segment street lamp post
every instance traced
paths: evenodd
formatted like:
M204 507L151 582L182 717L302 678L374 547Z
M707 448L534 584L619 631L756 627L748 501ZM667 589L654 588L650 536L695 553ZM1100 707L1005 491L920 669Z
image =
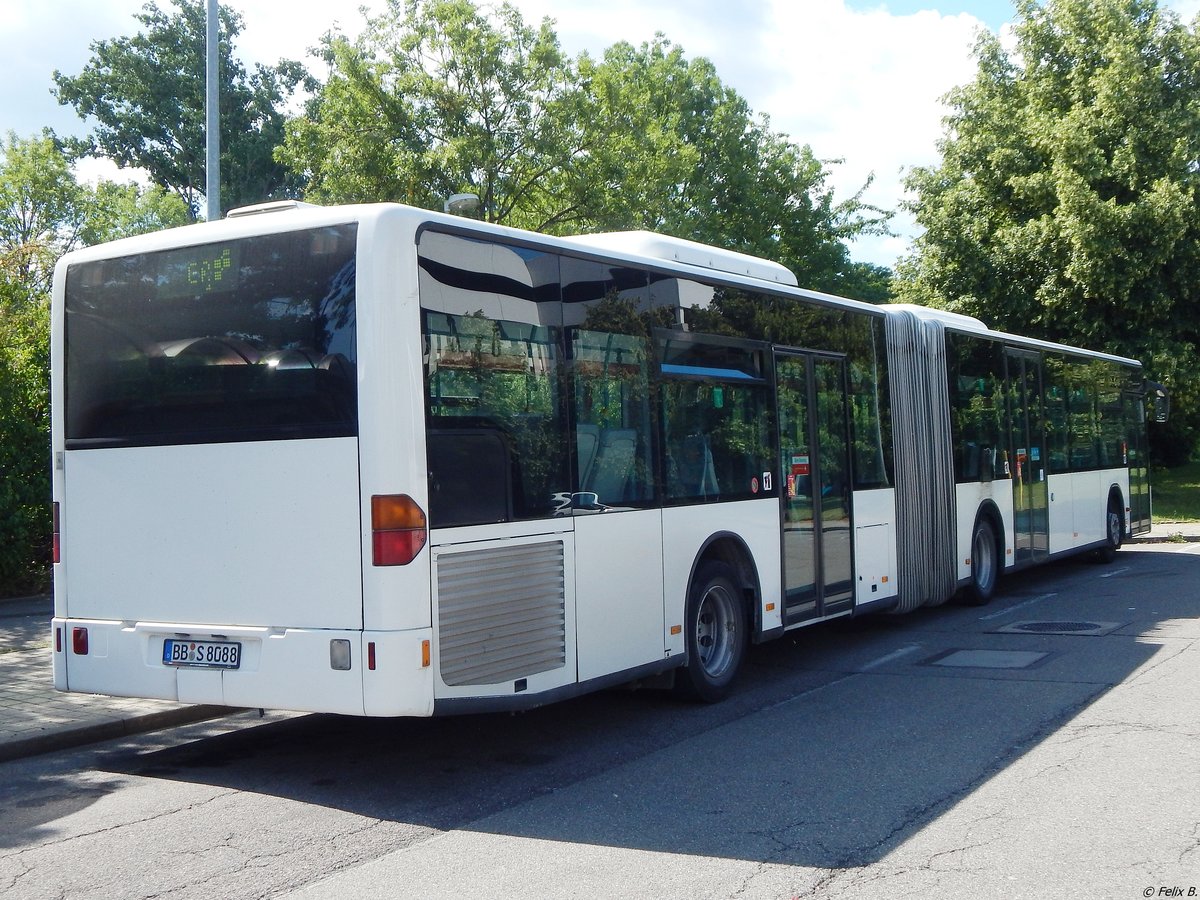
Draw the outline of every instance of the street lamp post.
M220 146L219 123L219 17L218 0L207 0L207 23L206 96L206 219L211 222L220 219Z

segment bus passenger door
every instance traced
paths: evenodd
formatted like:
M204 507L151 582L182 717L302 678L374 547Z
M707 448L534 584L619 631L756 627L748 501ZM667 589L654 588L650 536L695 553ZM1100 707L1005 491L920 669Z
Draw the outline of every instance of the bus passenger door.
M820 354L777 351L775 358L779 437L782 528L785 607L785 626L850 609L853 597L852 561L851 492L844 359Z
M1018 565L1044 561L1049 553L1049 516L1045 453L1042 372L1040 353L1009 348L1006 352L1011 430L1010 469L1013 487L1015 561Z
M1122 398L1125 419L1128 436L1125 446L1125 462L1128 466L1129 476L1129 487L1130 527L1133 534L1143 533L1151 529L1151 513L1148 453L1147 449L1145 408L1141 396L1126 392Z

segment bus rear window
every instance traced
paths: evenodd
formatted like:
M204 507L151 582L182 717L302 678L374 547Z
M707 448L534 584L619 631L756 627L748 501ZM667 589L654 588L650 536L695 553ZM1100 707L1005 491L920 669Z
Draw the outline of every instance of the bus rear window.
M68 269L66 284L65 434L68 449L352 436L357 433L355 321L355 225L346 225L274 234L77 264Z

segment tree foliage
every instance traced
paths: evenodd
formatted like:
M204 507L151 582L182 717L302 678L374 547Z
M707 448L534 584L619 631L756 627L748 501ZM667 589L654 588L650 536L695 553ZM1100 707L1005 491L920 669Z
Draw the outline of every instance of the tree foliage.
M143 28L134 36L95 41L91 44L92 58L79 75L71 76L56 71L53 76L59 102L73 106L82 119L93 118L97 124L87 139L71 141L73 153L113 159L119 166L145 169L154 184L177 194L196 215L205 189L206 10L204 0L173 0L166 11L151 1L136 18ZM307 73L299 63L284 60L274 67L257 65L251 74L233 57L231 47L243 26L241 16L222 5L219 17L221 207L227 208L296 194L299 186L272 154L283 138L285 102L299 86L308 83Z
M78 183L70 168L66 153L47 132L25 140L9 134L0 157L0 536L0 596L37 591L45 586L50 540L49 333L49 293L54 265L63 253L84 245L181 224L189 220L188 210L181 199L160 189L102 181L94 187Z
M50 469L48 351L49 316L47 303L4 303L5 296L11 294L14 284L0 276L0 535L0 597L31 593L44 587L50 552Z
M879 288L878 278L850 263L844 240L886 227L887 215L861 203L861 195L835 202L824 163L769 127L704 59L690 60L664 36L637 47L619 42L598 61L584 55L575 61L563 55L549 19L534 29L507 3L486 14L468 0L390 0L387 12L371 20L357 41L329 33L322 50L330 75L303 115L289 123L278 157L308 182L308 198L336 202L394 200L439 210L450 193L479 194L483 219L555 234L646 228L773 258L793 267L805 285L832 290L850 285Z
M1200 289L1200 103L1200 48L1196 34L1153 0L1017 0L1016 48L1008 53L994 35L983 34L975 50L979 70L973 82L952 92L940 165L914 170L909 180L917 222L925 229L914 256L901 266L899 287L904 298L976 315L1002 329L1141 358L1175 392L1175 422L1157 441L1160 458L1193 448L1200 430L1198 293Z
M308 197L335 202L394 200L440 210L444 198L463 191L478 194L484 220L543 230L574 216L569 203L549 190L550 179L580 152L580 136L573 128L578 91L575 74L547 21L536 29L527 26L516 9L504 3L491 19L467 0L389 0L387 13L370 19L355 42L336 34L326 34L322 53L331 70L326 84L304 117L289 123L287 139L278 156L308 180Z
M81 243L87 219L87 190L76 182L62 149L47 131L35 138L21 139L10 132L0 149L4 155L0 159L0 270L12 290L20 290L25 297L37 297L48 294L54 264L59 256Z
M578 68L585 90L583 131L591 135L586 152L575 164L572 188L580 193L577 205L586 211L589 230L645 228L778 260L791 268L804 286L827 290L846 289L852 267L844 241L861 234L883 231L889 215L861 203L861 193L841 202L835 202L825 166L809 149L772 130L768 117L755 115L744 98L720 80L713 64L704 58L688 60L682 49L661 35L637 48L623 41L609 48L600 62L583 55Z

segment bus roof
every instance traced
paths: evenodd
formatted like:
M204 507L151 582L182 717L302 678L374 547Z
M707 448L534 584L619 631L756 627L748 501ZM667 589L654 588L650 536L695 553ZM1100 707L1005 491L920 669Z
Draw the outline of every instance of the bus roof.
M995 340L1025 348L1067 353L1141 368L1141 363L1137 360L1106 353L1008 333L992 329L979 319L964 314L911 304L886 304L882 308L891 314L908 312L925 321L940 321L947 329L979 335Z
M567 242L618 253L624 255L629 254L687 264L717 271L795 287L799 284L793 272L781 264L769 260L684 239L641 230L580 235L564 238Z

